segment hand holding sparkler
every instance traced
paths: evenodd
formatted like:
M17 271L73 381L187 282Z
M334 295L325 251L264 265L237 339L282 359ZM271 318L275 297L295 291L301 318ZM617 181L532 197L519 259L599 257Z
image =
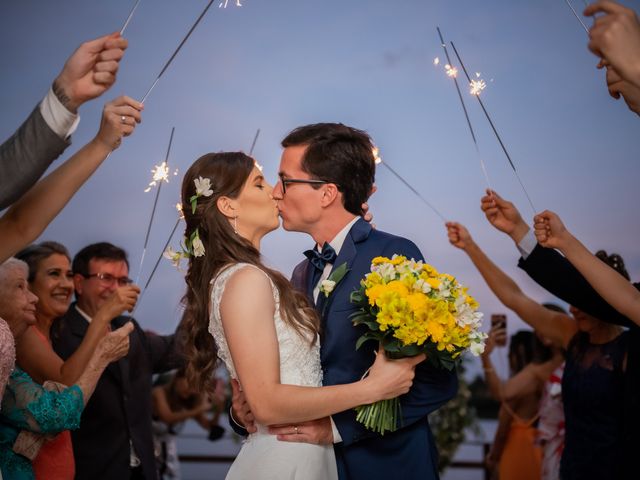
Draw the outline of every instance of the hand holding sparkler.
M633 10L611 1L599 1L586 8L584 14L588 16L594 16L598 13L605 14L595 18L594 23L589 32L590 40L588 46L593 53L615 68L622 78L640 87L640 22L636 14Z
M539 244L548 248L556 248L562 250L571 239L572 236L560 219L558 215L553 212L547 210L534 217L534 233Z
M481 208L490 224L511 237L515 243L519 243L529 230L529 227L523 219L520 213L512 202L505 200L492 190L487 190L487 194L481 198Z
M606 76L607 86L609 93L614 99L619 99L621 95L629 108L629 109L640 115L640 88L630 82L623 79L613 67L608 66Z
M107 146L110 150L114 150L120 146L122 138L132 134L137 124L141 122L141 111L144 107L141 103L127 96L121 96L106 104L104 108L100 127L95 140Z
M60 101L69 111L76 113L79 106L85 102L101 95L112 86L116 79L119 63L123 56L128 44L127 40L123 38L117 32L84 43L70 56L60 73L53 83L52 89Z

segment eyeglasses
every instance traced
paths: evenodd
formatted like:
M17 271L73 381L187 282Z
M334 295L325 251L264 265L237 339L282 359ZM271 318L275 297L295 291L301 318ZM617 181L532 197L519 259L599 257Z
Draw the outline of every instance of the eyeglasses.
M287 184L304 184L319 185L331 183L323 180L313 179L300 179L284 178L283 174L279 174L279 179L282 186L282 190L285 195L287 188Z
M82 276L88 279L95 277L105 286L109 286L117 282L118 286L126 286L132 284L133 280L127 277L116 277L110 274L106 273L96 273Z

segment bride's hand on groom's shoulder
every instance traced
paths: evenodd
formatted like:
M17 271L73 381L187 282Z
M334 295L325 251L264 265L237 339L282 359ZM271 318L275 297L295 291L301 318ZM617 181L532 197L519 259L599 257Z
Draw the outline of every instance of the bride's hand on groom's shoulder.
M238 381L235 379L231 379L232 395L232 409L231 407L232 420L241 427L245 428L248 433L254 433L258 430L255 424L255 419L251 411L243 391L242 391Z

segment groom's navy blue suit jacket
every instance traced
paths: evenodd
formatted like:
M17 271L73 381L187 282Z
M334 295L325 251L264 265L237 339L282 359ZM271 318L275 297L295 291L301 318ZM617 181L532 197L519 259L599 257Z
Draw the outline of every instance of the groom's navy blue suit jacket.
M395 478L429 480L437 479L437 452L428 422L428 414L439 408L456 394L458 385L456 373L436 368L424 362L417 367L414 383L409 393L401 397L403 425L398 431L382 436L368 430L355 420L355 410L342 412L332 417L342 438L342 443L335 445L340 480L366 479L370 480ZM355 349L356 341L366 330L353 326L349 316L358 309L350 301L350 293L359 288L360 280L370 271L371 261L377 256L403 255L416 260L423 260L422 254L414 243L406 239L373 229L366 221L360 219L353 225L333 266L334 270L346 262L349 270L327 299L321 292L316 305L322 315L321 330L321 358L324 385L344 384L359 380L373 362L376 342L366 342L359 350ZM313 303L312 266L306 259L294 268L292 279L293 286L306 293Z

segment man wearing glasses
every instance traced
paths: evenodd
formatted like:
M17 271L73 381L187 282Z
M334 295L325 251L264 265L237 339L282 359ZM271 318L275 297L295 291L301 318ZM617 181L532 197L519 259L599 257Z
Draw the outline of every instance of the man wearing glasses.
M76 467L76 479L124 479L135 478L156 479L151 424L151 374L167 371L180 366L175 351L174 335L164 337L145 333L134 320L126 316L120 316L111 320L111 330L115 329L129 321L133 322L135 328L130 337L129 353L119 361L111 363L105 371L83 413L79 430L71 431ZM102 305L113 295L138 296L140 291L128 276L129 265L125 251L109 243L104 242L87 246L75 256L72 265L76 298L65 315L53 323L51 336L54 349L62 359L67 359L80 346L93 316Z
M325 123L296 128L282 141L283 151L279 169L279 182L275 185L272 195L277 202L283 226L287 230L307 233L313 239L314 247L304 252L305 259L293 270L292 285L306 294L321 316L321 361L323 372L323 385L345 384L359 380L370 365L378 346L369 341L356 351L356 342L362 331L352 326L350 316L358 310L350 301L350 293L359 288L360 281L369 271L373 257L397 254L423 261L422 254L412 241L374 229L362 217L362 207L374 190L375 164L372 141L365 132L341 124ZM355 410L345 411L328 418L269 428L281 441L334 444L340 480L368 478L397 478L431 480L438 478L436 447L428 422L428 415L452 398L457 390L457 377L454 373L432 367L427 361L417 365L413 386L408 394L402 396L402 428L383 437L368 430L355 420ZM232 417L254 432L252 416L235 384ZM347 272L328 295L319 291L323 280L328 279L334 270L345 265Z

